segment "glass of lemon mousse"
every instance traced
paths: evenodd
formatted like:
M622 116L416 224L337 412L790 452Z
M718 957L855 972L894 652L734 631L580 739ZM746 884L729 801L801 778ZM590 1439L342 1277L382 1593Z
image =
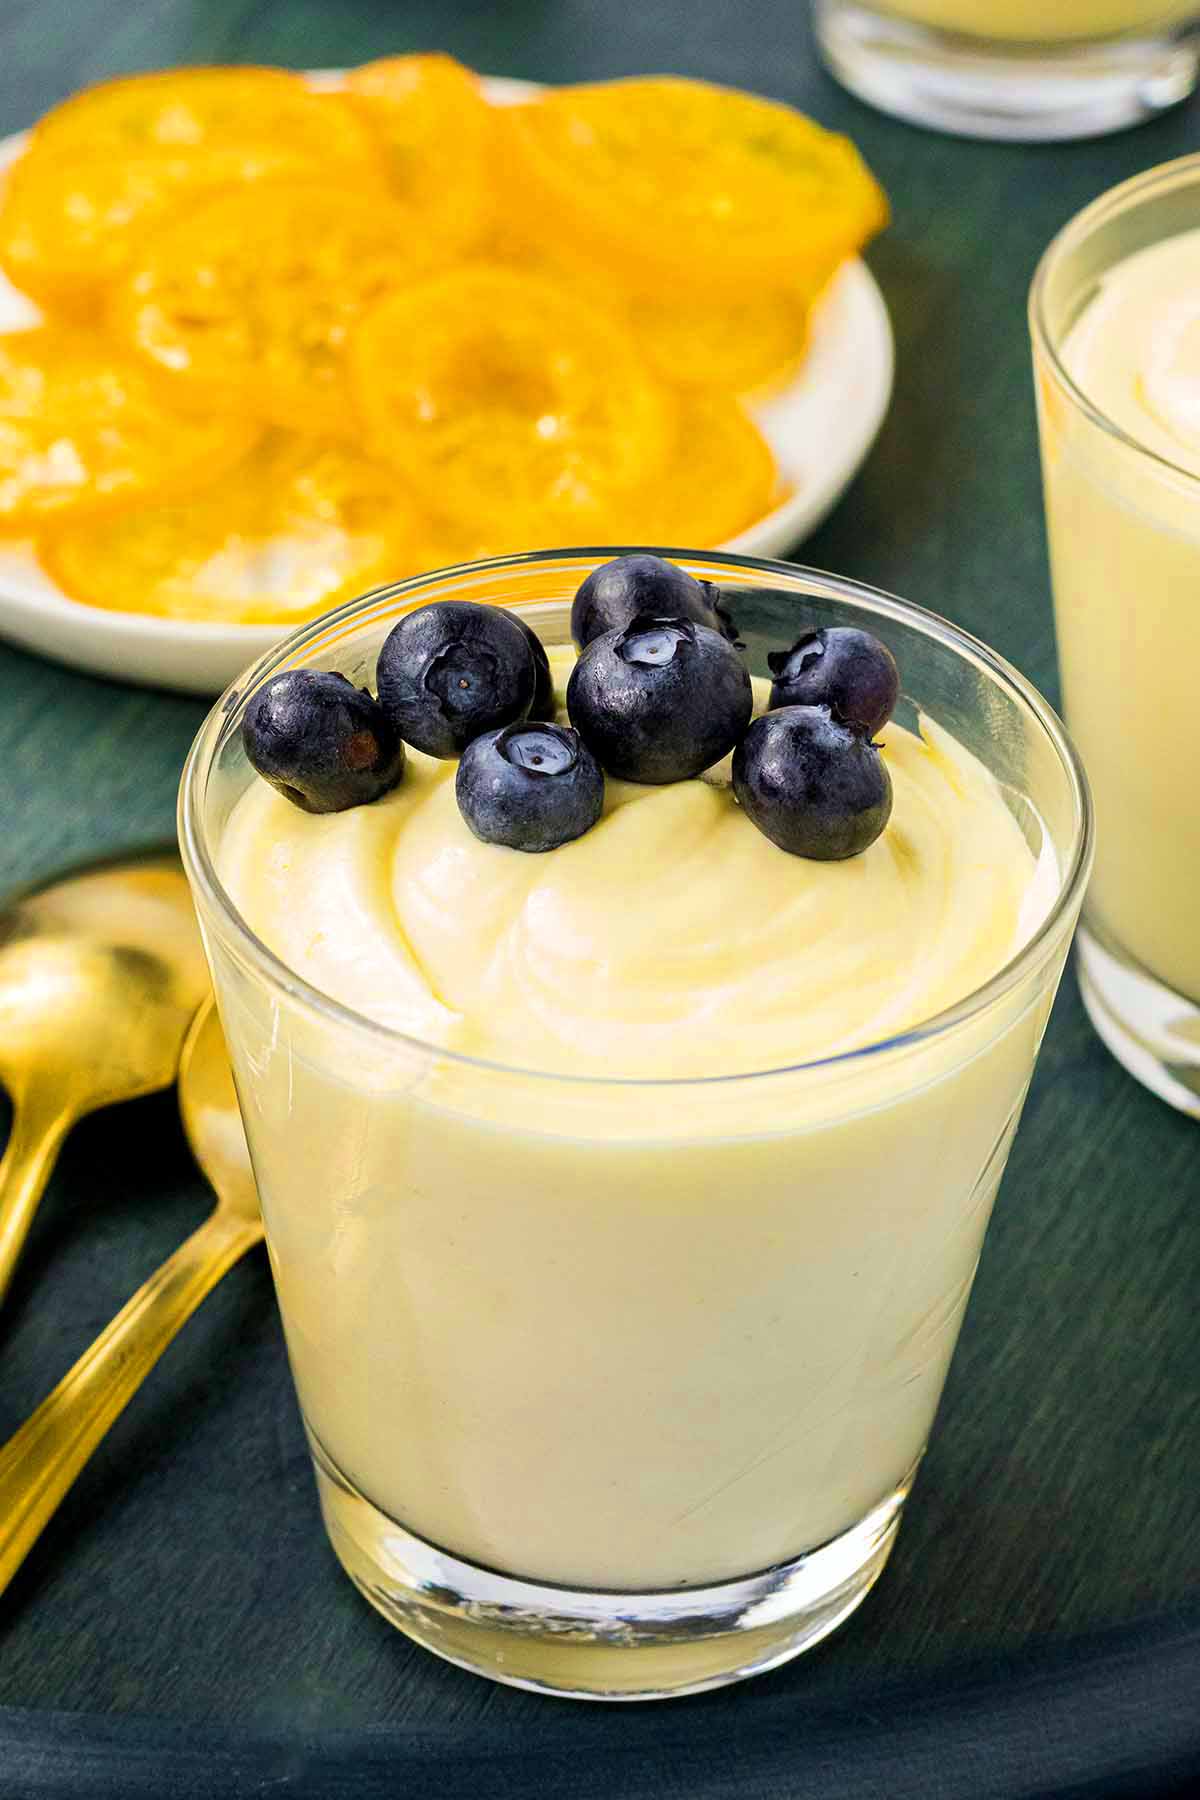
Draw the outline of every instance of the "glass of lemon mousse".
M182 777L181 834L255 1167L288 1349L330 1540L352 1581L402 1631L453 1662L506 1683L571 1695L633 1700L696 1691L771 1668L817 1642L857 1607L885 1565L930 1429L1091 864L1087 784L1061 723L1014 669L944 620L871 589L792 565L706 553L579 550L464 565L376 591L288 637L229 691L201 729ZM475 729L498 693L509 707Z
M965 136L1033 141L1087 137L1134 125L1181 101L1194 90L1200 68L1200 9L1194 0L814 0L818 45L834 74L858 97L916 123Z
M1092 774L1098 818L1097 863L1078 945L1081 986L1091 1018L1110 1049L1146 1085L1184 1111L1200 1117L1200 808L1194 777L1196 672L1200 651L1200 156L1192 156L1147 172L1110 191L1074 218L1048 248L1034 280L1030 308L1050 559L1065 710Z

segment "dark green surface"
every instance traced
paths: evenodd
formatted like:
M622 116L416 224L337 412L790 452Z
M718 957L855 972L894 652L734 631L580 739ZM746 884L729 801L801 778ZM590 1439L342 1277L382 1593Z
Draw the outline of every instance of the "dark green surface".
M554 80L666 68L763 89L853 133L894 198L895 225L870 256L893 314L899 359L895 403L876 450L835 516L805 548L804 559L879 583L956 618L1003 650L1050 694L1056 693L1023 303L1037 254L1059 224L1106 185L1200 144L1200 106L1098 144L1025 149L957 142L896 125L849 100L816 67L801 0L698 0L686 5L568 0L404 6L373 0L6 0L0 6L0 131L18 128L78 84L121 71L187 60L255 60L320 66L416 47L442 47L491 72ZM1125 1077L1093 1038L1067 979L1012 1158L935 1436L893 1563L860 1615L819 1652L747 1688L683 1703L693 1731L720 1737L755 1708L865 1690L865 1685L1200 1603L1200 1354L1195 1297L1200 1270L1200 1133ZM384 1723L477 1734L511 1730L531 1751L576 1732L584 1755L598 1715L492 1687L414 1650L370 1611L339 1573L322 1537L264 1260L236 1269L173 1347L104 1445L0 1606L0 1704L313 1732ZM98 1117L73 1135L0 1324L0 1438L15 1427L140 1281L202 1215L206 1195L190 1167L168 1098ZM109 685L0 647L0 884L21 882L75 855L169 834L179 767L202 705Z

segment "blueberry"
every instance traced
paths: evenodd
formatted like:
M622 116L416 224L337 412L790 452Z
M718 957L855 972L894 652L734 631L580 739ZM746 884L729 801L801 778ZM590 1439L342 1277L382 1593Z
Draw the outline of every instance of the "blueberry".
M754 721L735 751L732 770L735 795L753 824L784 851L816 860L841 860L863 852L881 835L892 810L892 791L889 771L878 750L862 732L835 719L827 707L790 706L766 713Z
M576 645L582 649L596 637L611 630L626 628L639 615L690 619L736 642L736 631L720 603L719 591L712 583L699 581L678 566L650 554L635 554L611 560L594 570L579 587L572 605L571 632Z
M582 835L600 818L604 796L604 778L596 761L574 730L552 723L527 722L509 726L474 739L464 752L456 775L456 796L461 814L473 833L483 841L527 852L546 852Z
M538 668L524 624L502 608L466 601L433 602L401 618L387 638L377 659L378 696L403 739L433 757L450 758L460 754L475 737L527 717L538 687Z
M854 627L839 626L808 631L786 652L770 652L767 662L774 676L769 706L773 709L793 705L829 707L835 718L873 737L892 715L899 696L900 682L898 667L889 649L870 633Z
M685 619L638 616L627 628L609 631L592 640L581 653L568 683L567 704L571 721L606 772L629 781L660 785L699 774L728 753L746 728L753 710L752 681L733 644L715 631Z
M332 813L372 801L394 788L402 778L406 750L389 716L365 689L358 689L341 673L298 668L271 678L252 698L243 717L242 738L247 757L257 772L296 806L309 813Z
M528 716L532 719L553 719L555 712L554 683L547 653L540 639L530 626L516 614L510 614L520 626L526 637L535 663L535 690Z

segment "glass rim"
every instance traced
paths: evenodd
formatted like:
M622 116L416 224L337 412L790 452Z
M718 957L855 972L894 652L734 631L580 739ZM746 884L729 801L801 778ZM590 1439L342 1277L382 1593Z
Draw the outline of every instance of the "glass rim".
M213 705L193 740L181 774L178 805L179 844L187 878L237 940L243 957L270 986L338 1026L364 1032L381 1043L489 1075L589 1088L685 1090L851 1067L866 1058L940 1037L981 1014L1012 991L1051 953L1065 920L1076 909L1090 870L1094 843L1094 813L1088 778L1066 728L1053 709L1013 665L974 636L938 614L866 584L805 565L726 552L656 548L653 553L707 569L735 568L805 583L816 596L865 603L877 613L917 627L959 655L983 665L989 677L1024 706L1048 738L1068 779L1076 828L1065 859L1060 859L1059 886L1052 905L1032 935L998 971L951 1005L904 1030L836 1054L759 1069L699 1076L625 1077L541 1070L471 1055L379 1022L312 985L251 930L218 876L206 841L202 786L226 737L235 711L280 664L294 665L299 651L383 597L420 597L425 590L470 575L573 560L593 564L646 546L588 546L522 553L452 565L374 588L290 632L244 670Z
M1028 327L1035 347L1043 354L1059 386L1090 422L1120 444L1186 484L1200 488L1200 474L1168 458L1125 429L1091 399L1066 368L1046 315L1047 287L1055 265L1110 216L1128 205L1152 197L1155 190L1193 174L1200 180L1200 150L1152 167L1105 190L1071 217L1053 237L1041 255L1030 286L1027 309Z

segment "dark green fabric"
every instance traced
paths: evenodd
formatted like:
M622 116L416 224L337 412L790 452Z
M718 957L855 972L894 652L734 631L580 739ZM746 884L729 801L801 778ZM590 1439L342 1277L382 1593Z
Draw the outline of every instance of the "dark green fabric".
M355 1731L279 1727L232 1734L218 1727L68 1714L0 1714L0 1767L8 1800L243 1800L280 1793L288 1800L447 1800L709 1800L1030 1800L1193 1800L1200 1787L1195 1701L1200 1690L1200 1624L1172 1620L1059 1650L957 1667L934 1683L888 1682L868 1692L790 1691L776 1680L738 1693L634 1710L542 1703L536 1721L509 1718L504 1697L484 1716L446 1715Z
M858 1617L816 1653L740 1690L616 1717L493 1688L409 1646L361 1601L337 1569L322 1533L263 1258L235 1270L178 1340L113 1431L0 1605L0 1705L0 1780L0 1794L78 1792L170 1744L133 1721L148 1716L205 1730L187 1753L212 1757L214 1792L344 1792L290 1784L295 1771L396 1741L355 1735L382 1726L439 1747L427 1779L402 1758L395 1792L441 1794L489 1786L488 1745L504 1760L503 1794L652 1792L656 1745L666 1770L689 1743L690 1795L833 1793L805 1776L815 1706L844 1725L897 1718L897 1702L870 1702L879 1683L929 1679L983 1658L1036 1656L1091 1632L1200 1605L1200 1131L1138 1088L1098 1046L1067 978L1013 1154L936 1432L891 1568ZM203 59L327 65L410 48L442 47L491 72L555 80L669 69L762 89L853 133L892 194L896 223L870 255L891 309L899 349L895 401L876 451L804 558L883 585L964 622L1056 692L1024 316L1025 293L1040 248L1081 204L1118 179L1200 145L1197 103L1149 127L1091 144L1030 149L959 142L906 128L851 102L817 68L802 0L458 0L145 0L4 0L0 7L0 131L19 128L80 83L126 70ZM206 1207L167 1097L99 1116L72 1135L0 1323L0 1439L6 1437ZM169 835L179 766L204 709L199 703L108 685L0 646L0 885L14 885L77 855ZM948 1794L983 1786L941 1782L934 1762L849 1791ZM282 1772L261 1747L283 1739L309 1748ZM229 1776L243 1734L253 1788ZM588 1760L623 1750L643 1772ZM1110 1690L1073 1715L1108 1716ZM1135 1691L1153 1721L1155 1683ZM756 1719L771 1753L756 1763Z

